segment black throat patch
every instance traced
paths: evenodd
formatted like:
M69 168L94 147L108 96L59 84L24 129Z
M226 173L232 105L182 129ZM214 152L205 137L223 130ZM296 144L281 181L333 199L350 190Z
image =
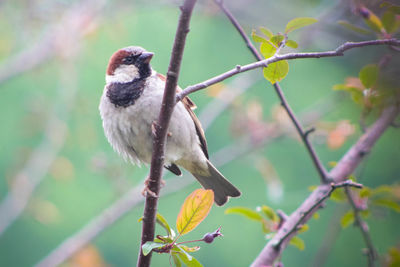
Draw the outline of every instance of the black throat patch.
M106 95L110 100L116 107L126 107L134 104L137 99L142 95L144 88L146 79L134 79L133 81L125 83L110 83L107 87L107 91Z

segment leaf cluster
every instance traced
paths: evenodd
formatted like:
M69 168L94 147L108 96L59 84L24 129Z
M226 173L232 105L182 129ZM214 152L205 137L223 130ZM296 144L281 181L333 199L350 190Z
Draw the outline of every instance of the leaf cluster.
M242 216L250 220L260 223L262 230L265 235L266 239L271 239L280 228L282 224L284 219L279 216L275 210L268 206L263 205L258 207L254 210L246 207L235 207L229 208L224 212L227 214L237 214ZM305 244L303 240L297 236L295 236L291 239L290 244L295 246L300 250L305 250ZM297 232L300 233L307 231L309 229L308 225L302 225ZM314 218L318 218L315 215Z
M193 267L198 267L203 265L189 253L199 251L200 246L189 247L183 244L202 241L207 243L211 243L215 237L222 236L220 232L220 228L212 233L207 233L202 239L182 242L176 242L180 237L188 233L197 227L207 216L214 202L214 195L213 190L197 189L186 198L177 217L176 224L178 235L175 232L170 226L166 219L162 215L158 213L156 219L157 223L165 229L167 233L165 236L157 235L154 241L149 241L142 245L142 251L145 256L153 251L159 253L169 253L171 256L176 266L181 266L183 262L186 266Z
M263 35L258 35L254 29L251 36L254 42L261 43L260 48L261 53L265 59L269 58L277 54L281 48L287 46L293 48L297 48L298 44L293 40L288 39L288 33L301 28L312 24L316 22L317 20L313 18L304 17L300 17L292 20L287 23L284 33L279 33L275 34L267 28L261 26L259 29ZM263 73L266 80L268 80L272 84L279 82L288 74L289 69L289 65L287 60L284 60L272 63L263 69Z

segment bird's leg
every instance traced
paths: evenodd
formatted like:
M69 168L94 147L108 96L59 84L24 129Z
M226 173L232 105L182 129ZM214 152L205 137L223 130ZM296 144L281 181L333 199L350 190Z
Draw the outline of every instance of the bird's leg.
M150 190L148 186L149 186L150 178L149 176L144 182L144 187L142 191L142 194L145 198L147 193L151 195L151 196L156 198L158 197L156 193ZM160 183L161 187L164 187L166 183L165 184L165 180L161 179Z

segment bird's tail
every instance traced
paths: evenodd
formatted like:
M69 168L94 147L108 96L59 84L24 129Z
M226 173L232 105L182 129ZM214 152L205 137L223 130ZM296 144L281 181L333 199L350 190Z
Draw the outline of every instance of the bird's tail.
M208 170L210 174L209 176L204 176L196 174L193 174L195 177L204 188L213 190L214 194L214 200L216 204L220 206L224 205L227 201L229 197L237 197L241 195L241 192L233 185L213 166L211 162L207 160Z

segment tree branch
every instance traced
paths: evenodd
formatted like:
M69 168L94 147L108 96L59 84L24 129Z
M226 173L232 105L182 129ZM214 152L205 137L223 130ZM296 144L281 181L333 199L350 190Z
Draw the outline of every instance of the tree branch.
M159 116L157 123L154 125L155 131L153 141L153 150L148 183L148 189L154 194L147 194L144 210L142 228L142 235L137 266L150 266L152 253L149 253L147 256L143 255L141 246L148 241L153 241L154 239L158 197L160 189L160 183L164 161L165 140L169 123L173 110L175 102L176 89L179 76L181 63L186 39L189 29L190 19L196 0L185 0L184 4L180 7L181 12L175 37L170 63L168 69L164 94Z
M352 208L354 213L355 223L355 224L360 230L365 243L367 247L366 256L367 254L368 260L368 266L371 267L375 266L376 261L378 257L377 251L376 250L373 244L371 237L369 233L369 228L367 224L364 220L362 220L360 213L360 209L356 203L355 202L353 198L352 192L347 188L345 188L345 192Z
M259 68L264 67L269 64L279 61L283 60L287 60L307 58L315 58L330 57L343 56L345 51L355 48L380 45L400 46L400 40L392 38L394 39L385 39L373 40L358 42L347 42L343 44L336 49L331 51L321 52L311 52L289 53L281 55L275 55L269 58L242 66L238 65L234 68L226 72L204 81L197 84L193 85L187 87L176 96L176 100L179 101L183 99L186 96L190 94L203 89L240 73Z
M282 90L278 82L273 85L274 89L280 100L283 107L287 113L295 127L303 142L318 172L320 179L322 183L327 183L328 181L327 171L318 157L307 136L313 131L304 131L299 120L297 118L286 99ZM244 31L243 29L232 13L225 7L222 0L214 0L214 1L226 15L238 32L254 56L258 60L262 62L263 58ZM279 51L282 47L281 45L277 50L274 56L278 56Z
M319 186L316 190L312 192L308 198L302 203L298 209L291 214L289 218L277 232L273 238L267 244L252 264L252 266L270 266L281 254L286 247L291 238L296 234L296 229L298 225L306 223L312 215L326 200L321 200L329 191L332 186L324 184ZM341 159L338 163L329 173L330 176L335 183L339 183L346 179L355 169L388 127L400 112L400 106L390 106L385 109L377 120L358 140ZM293 234L286 235L289 231ZM279 247L275 246L280 243Z

